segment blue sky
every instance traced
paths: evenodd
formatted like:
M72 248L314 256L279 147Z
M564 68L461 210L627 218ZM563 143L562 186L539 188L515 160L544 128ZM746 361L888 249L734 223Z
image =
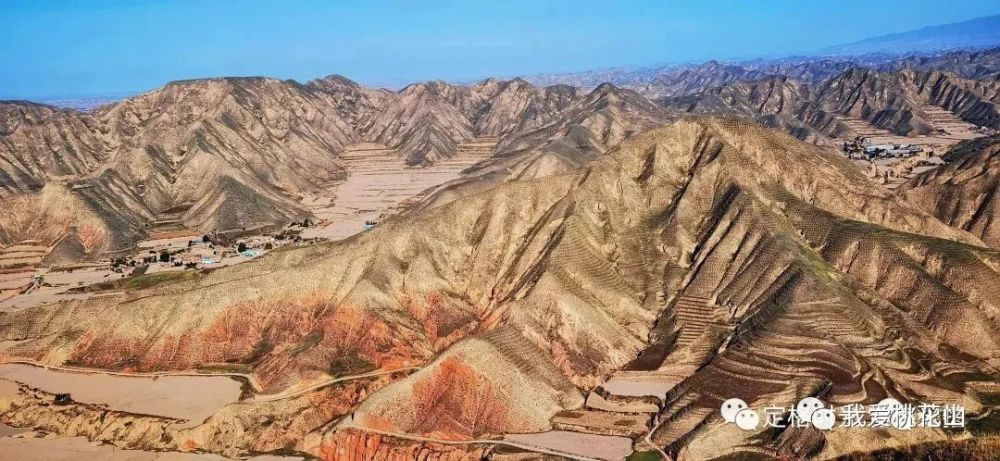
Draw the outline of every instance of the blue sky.
M944 8L941 1L765 0L743 1L503 1L210 1L120 1L0 0L0 97L40 98L145 91L176 79L239 75L264 75L305 81L335 72L369 85L397 87L409 82L428 79L471 80L485 77L583 70L596 68L806 53L830 45L937 24L954 22L1000 13L1000 1L949 0Z

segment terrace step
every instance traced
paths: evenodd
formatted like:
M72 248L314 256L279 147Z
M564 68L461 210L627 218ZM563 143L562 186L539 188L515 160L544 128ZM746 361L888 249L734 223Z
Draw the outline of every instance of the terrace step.
M709 329L709 325L714 323L712 316L717 307L711 304L711 298L685 294L678 297L674 304L675 318L680 329L675 345L678 348L685 348L690 346Z
M602 388L598 389L590 393L586 401L586 407L593 410L609 412L626 413L645 413L651 414L659 412L659 399L649 396L620 396L612 395Z
M651 418L650 414L642 413L619 413L595 410L567 410L556 414L551 420L553 427L560 430L593 434L632 437L636 437L646 433L649 429Z
M668 421L662 424L653 441L662 446L666 446L676 442L694 430L717 410L701 407L687 407L677 414Z

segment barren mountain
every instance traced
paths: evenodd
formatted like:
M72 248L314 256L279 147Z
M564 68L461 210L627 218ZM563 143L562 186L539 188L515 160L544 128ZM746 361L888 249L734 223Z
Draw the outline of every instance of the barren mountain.
M993 48L982 51L957 51L933 55L920 55L908 56L880 66L885 70L896 71L906 69L912 69L922 71L932 71L937 70L954 73L965 78L977 79L1000 75L1000 48Z
M516 133L520 133L538 128L564 115L565 111L584 96L585 92L576 88L564 85L558 85L543 87L536 87L521 79L503 81L489 79L469 88L478 102L465 109L466 116L473 120L477 131L482 134L501 137Z
M67 109L59 109L35 103L14 101L0 103L0 161L0 198L41 189L50 177L57 177L86 174L98 168L108 157L107 136L100 131L99 121L93 117Z
M695 67L685 69L676 73L670 73L657 76L649 82L635 88L642 94L652 98L670 96L676 96L697 93L706 89L742 80L749 80L761 78L768 75L765 71L751 70L736 64L721 63L716 61L710 61Z
M750 118L765 126L785 131L802 140L816 144L825 144L827 137L843 136L851 130L832 115L813 102L808 86L784 76L774 76L757 80L741 81L713 88L695 95L672 98L664 98L659 101L665 106L692 113L717 114Z
M994 248L1000 248L1000 196L997 191L1000 186L1000 138L994 137L964 142L956 146L944 156L946 166L921 174L902 186L900 192L903 197L954 227L972 233Z
M458 144L478 136L503 136L536 128L557 116L581 95L576 89L564 86L538 88L521 80L501 81L490 79L472 86L458 86L439 81L410 85L399 92L383 98L383 104L373 122L359 128L364 136L407 153L407 163L414 164L436 161L453 155Z
M784 59L743 62L739 64L748 69L759 72L764 72L771 75L781 75L800 82L812 85L820 83L831 77L841 74L851 69L859 67L869 67L882 61L879 57L804 57L798 58L793 57Z
M722 114L754 120L763 125L783 130L809 142L824 145L830 137L849 138L858 134L842 121L844 117L863 120L874 126L902 135L925 135L938 132L926 107L936 106L948 111L964 121L979 126L998 128L998 82L996 78L966 79L951 73L936 71L926 72L909 69L896 72L885 72L857 67L830 78L817 85L809 85L785 76L771 76L757 79L737 81L686 96L660 98L658 102L666 107L701 114Z
M866 69L853 69L825 82L817 91L817 103L823 108L831 112L847 115L865 120L875 126L901 134L926 134L932 132L933 128L920 109L920 104L915 95L911 92L903 75L879 72Z
M455 151L459 142L471 140L475 133L473 126L463 113L461 105L465 100L464 88L454 86L439 81L410 85L400 91L396 96L387 100L381 116L375 118L372 125L366 128L374 140L407 153L407 163L414 164L437 160Z
M919 96L929 104L941 107L953 113L963 120L979 126L1000 128L1000 77L983 78L978 80L964 79L953 74L939 71L927 72L918 72L906 70L901 73Z
M578 95L564 109L553 116L537 119L537 126L511 134L503 138L493 159L471 169L465 177L446 185L424 199L414 207L414 211L435 207L471 193L488 189L504 182L528 180L569 172L608 152L633 135L676 119L678 112L662 108L632 91L609 84L602 84L586 95L561 85L546 88L546 93L557 95L559 101L566 101L568 94Z
M349 144L374 141L393 150L410 166L436 164L455 156L460 146L486 136L499 141L494 158L435 198L433 203L503 181L543 176L575 168L614 147L630 135L676 118L678 112L742 117L786 132L813 144L828 144L830 138L850 138L857 134L842 120L847 118L905 135L937 134L928 106L937 106L972 124L999 129L1000 82L989 74L995 52L982 52L884 60L861 58L788 59L734 63L709 62L698 66L665 68L655 75L627 80L634 90L608 84L587 90L562 85L538 87L521 80L487 80L467 87L440 82L415 83L397 92L364 87L338 75L303 84L264 78L225 78L181 82L86 113L28 103L4 103L0 148L0 197L35 196L47 183L76 196L73 209L48 215L96 215L101 233L109 237L101 249L123 249L159 228L179 225L200 232L240 232L266 229L309 215L299 202L300 194L318 194L349 174L338 157ZM884 70L905 65L926 69L939 65L977 79L937 70ZM69 235L55 229L54 223L46 234ZM668 95L651 104L649 95Z
M874 125L901 134L925 134L933 132L933 127L922 107L926 105L939 106L954 113L963 120L981 126L998 127L997 113L998 89L998 79L967 80L952 74L940 72L921 72L906 70L894 73L886 73L863 70L854 70L829 81L818 90L820 104L829 111L865 119Z
M921 53L893 54L878 53L849 56L808 56L726 62L712 61L694 64L683 64L643 68L619 68L572 73L535 75L524 78L537 85L564 84L592 89L602 83L609 83L636 90L648 97L683 96L700 92L712 87L749 79L759 79L771 76L785 76L805 84L815 85L855 68L863 68L892 72L908 69L923 71L939 70L954 73L965 78L980 78L996 76L1000 69L997 57L1000 53L1000 48L978 51L951 51L936 53Z
M216 363L245 370L268 391L365 370L417 366L419 371L358 384L321 388L280 404L250 400L232 405L192 428L173 427L151 417L103 413L83 405L45 407L44 395L24 397L8 406L9 419L126 446L161 449L196 448L233 455L289 448L329 459L341 459L342 450L365 450L371 443L352 439L357 429L459 440L550 429L552 418L568 410L584 411L585 395L594 390L614 396L613 380L649 379L664 389L650 440L659 448L700 459L757 454L794 457L821 452L827 457L884 447L893 439L883 430L821 432L794 428L783 431L744 432L722 422L717 413L721 401L737 395L756 408L818 394L832 403L875 402L887 396L920 401L960 400L970 411L970 420L989 413L991 405L968 390L973 382L999 378L982 363L998 361L996 301L979 288L1000 283L1000 257L977 238L911 206L864 177L838 155L741 121L684 120L633 136L577 172L503 184L406 217L391 219L371 231L343 242L275 252L256 261L211 272L193 280L0 315L0 357L143 371L191 369ZM949 440L951 434L927 429L922 440ZM438 447L429 450L463 450L470 447Z
M296 207L291 194L332 182L342 175L342 168L331 155L356 139L352 128L332 110L330 101L321 94L310 93L298 84L263 78L235 78L171 83L162 89L123 102L105 109L100 113L121 143L117 153L99 173L81 179L100 190L117 189L106 195L109 201L132 193L157 215L173 210L182 212L182 221L187 227L205 230L226 230L273 225L307 213ZM124 190L122 184L128 184L133 190Z
M336 115L325 95L310 92L296 83L260 78L229 78L170 83L161 89L105 107L92 114L35 107L35 114L45 113L52 119L9 125L0 155L11 168L33 172L33 187L55 182L69 189L102 219L112 238L112 249L127 247L157 221L174 218L190 228L204 231L264 227L307 214L296 206L291 194L337 180L343 173L333 154L355 139L353 129ZM2 181L8 189L25 181ZM59 143L44 140L57 137Z
M296 200L301 192L316 192L347 175L337 156L349 145L362 141L380 142L400 152L403 160L412 165L433 163L454 156L459 144L480 136L506 136L533 131L556 122L561 117L581 117L585 93L566 86L539 88L520 80L504 81L489 80L467 88L436 82L411 85L399 92L369 89L337 75L305 84L264 78L227 78L174 82L161 89L86 113L27 103L5 103L0 145L0 184L2 197L35 193L48 183L71 191L90 213L100 217L102 231L111 236L107 250L125 248L162 223L177 223L193 230L226 232L269 228L309 214ZM603 133L620 138L622 133Z

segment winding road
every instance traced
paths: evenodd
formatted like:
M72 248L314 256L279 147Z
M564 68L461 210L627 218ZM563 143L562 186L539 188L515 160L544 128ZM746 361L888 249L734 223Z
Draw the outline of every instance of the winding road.
M607 460L587 457L570 453L499 439L477 439L456 441L456 440L437 439L409 434L380 430L366 427L356 426L352 424L346 427L369 433L377 434L396 438L422 442L449 445L502 445L538 453L553 455L575 460L580 461L609 461Z
M269 402L293 398L335 383L380 376L405 371L419 370L421 367L413 366L384 370L380 370L354 375L328 378L300 389L282 391L274 394L260 394L262 387L253 375L235 372L207 372L185 371L141 372L128 372L46 364L29 360L6 360L0 361L0 365L14 364L29 365L49 370L72 373L89 374L101 374L115 376L147 378L170 376L201 377L231 377L245 379L255 391L255 395L243 401L243 403L252 403Z
M46 364L30 360L2 360L0 365L15 364L28 365L50 370L72 373L89 374L101 374L113 376L152 378L168 376L203 377L231 377L245 379L256 392L260 392L262 388L254 376L249 374L234 372L209 372L187 371L138 372L117 371L78 367Z
M411 366L387 370L379 370L361 374L338 377L332 377L303 388L292 391L288 390L273 394L258 394L242 402L244 403L253 403L268 402L286 399L296 397L320 388L340 382L375 377L403 371L417 370L421 367Z

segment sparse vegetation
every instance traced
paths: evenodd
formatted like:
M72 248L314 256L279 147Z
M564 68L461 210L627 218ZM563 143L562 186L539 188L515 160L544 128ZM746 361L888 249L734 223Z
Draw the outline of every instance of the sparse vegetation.
M290 350L289 353L293 357L313 347L321 341L323 337L323 332L320 330L315 330L311 332Z
M357 350L350 350L337 356L331 361L328 370L329 373L334 376L345 376L369 372L377 368L376 364L362 358Z
M171 271L140 275L132 277L128 277L107 282L101 282L84 287L84 291L89 292L96 292L114 290L138 290L167 285L184 281L197 279L201 276L197 271Z
M645 451L640 451L634 452L627 457L625 461L661 461L662 459L661 455L657 451L653 450L649 450Z

